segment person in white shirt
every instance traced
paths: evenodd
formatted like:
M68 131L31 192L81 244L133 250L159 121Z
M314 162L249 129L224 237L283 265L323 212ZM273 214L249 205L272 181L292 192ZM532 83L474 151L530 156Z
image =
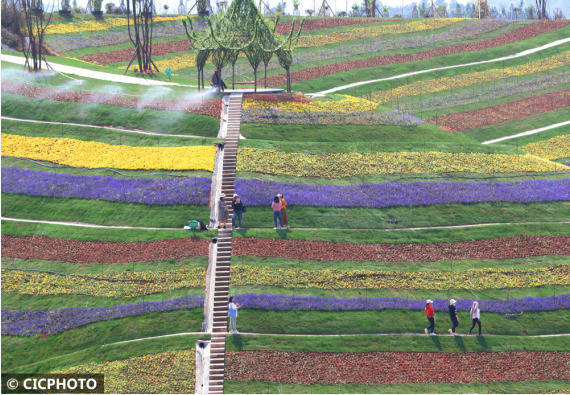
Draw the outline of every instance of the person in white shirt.
M469 335L471 335L472 331L477 323L479 331L479 336L481 336L481 329L480 314L479 303L478 301L474 301L471 308L470 313L471 319L472 317L472 326L469 331Z

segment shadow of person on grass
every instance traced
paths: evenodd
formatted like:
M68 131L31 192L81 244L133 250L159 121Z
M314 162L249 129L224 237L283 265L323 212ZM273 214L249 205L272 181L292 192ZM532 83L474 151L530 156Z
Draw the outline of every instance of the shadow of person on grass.
M453 336L455 341L457 345L461 350L462 352L466 352L466 348L463 340L461 336Z
M442 350L442 347L439 338L439 336L429 336L438 350Z
M243 343L241 334L232 334L230 337L232 344L238 351L242 351L243 349Z

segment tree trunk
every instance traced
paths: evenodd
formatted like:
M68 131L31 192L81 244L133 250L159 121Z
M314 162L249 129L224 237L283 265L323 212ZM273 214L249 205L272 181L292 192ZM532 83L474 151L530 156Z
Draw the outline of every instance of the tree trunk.
M291 85L290 72L290 68L288 67L286 68L287 84L287 92L290 93L291 91Z
M201 85L200 85L201 83L200 78L201 80L200 75L201 75L200 73L200 69L198 66L198 91L200 91Z
M257 92L257 68L254 68L254 92Z
M267 64L264 64L264 87L266 90L267 86Z
M235 88L234 83L235 85L235 63L236 62L232 63L232 90L236 89Z

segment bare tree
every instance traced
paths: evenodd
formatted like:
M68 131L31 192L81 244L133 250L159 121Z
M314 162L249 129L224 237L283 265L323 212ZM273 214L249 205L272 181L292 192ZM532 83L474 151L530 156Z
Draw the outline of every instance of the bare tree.
M125 71L125 74L133 62L136 58L138 65L138 71L142 73L152 73L152 68L159 71L152 59L153 14L154 4L154 0L127 0L127 23L129 38L134 47L134 53Z
M547 0L535 0L536 4L537 14L539 19L548 19L548 17L546 11L547 4Z
M44 46L44 40L45 32L51 21L52 15L51 11L48 18L45 17L43 0L20 0L19 4L23 15L23 21L22 32L24 37L23 50L26 61L25 63L29 70L34 72L41 71L42 67L42 59L45 63Z

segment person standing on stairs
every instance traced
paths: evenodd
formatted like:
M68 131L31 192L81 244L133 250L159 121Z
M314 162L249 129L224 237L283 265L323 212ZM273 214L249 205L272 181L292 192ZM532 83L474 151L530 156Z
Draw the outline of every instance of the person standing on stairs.
M230 319L230 323L229 330L230 332L235 334L239 333L236 326L237 322L238 310L241 306L238 302L234 302L234 296L229 297L228 306L228 315Z
M227 205L224 199L225 195L226 194L222 193L219 200L218 201L218 228L226 228L226 221L228 220L229 216L229 212L227 208Z

